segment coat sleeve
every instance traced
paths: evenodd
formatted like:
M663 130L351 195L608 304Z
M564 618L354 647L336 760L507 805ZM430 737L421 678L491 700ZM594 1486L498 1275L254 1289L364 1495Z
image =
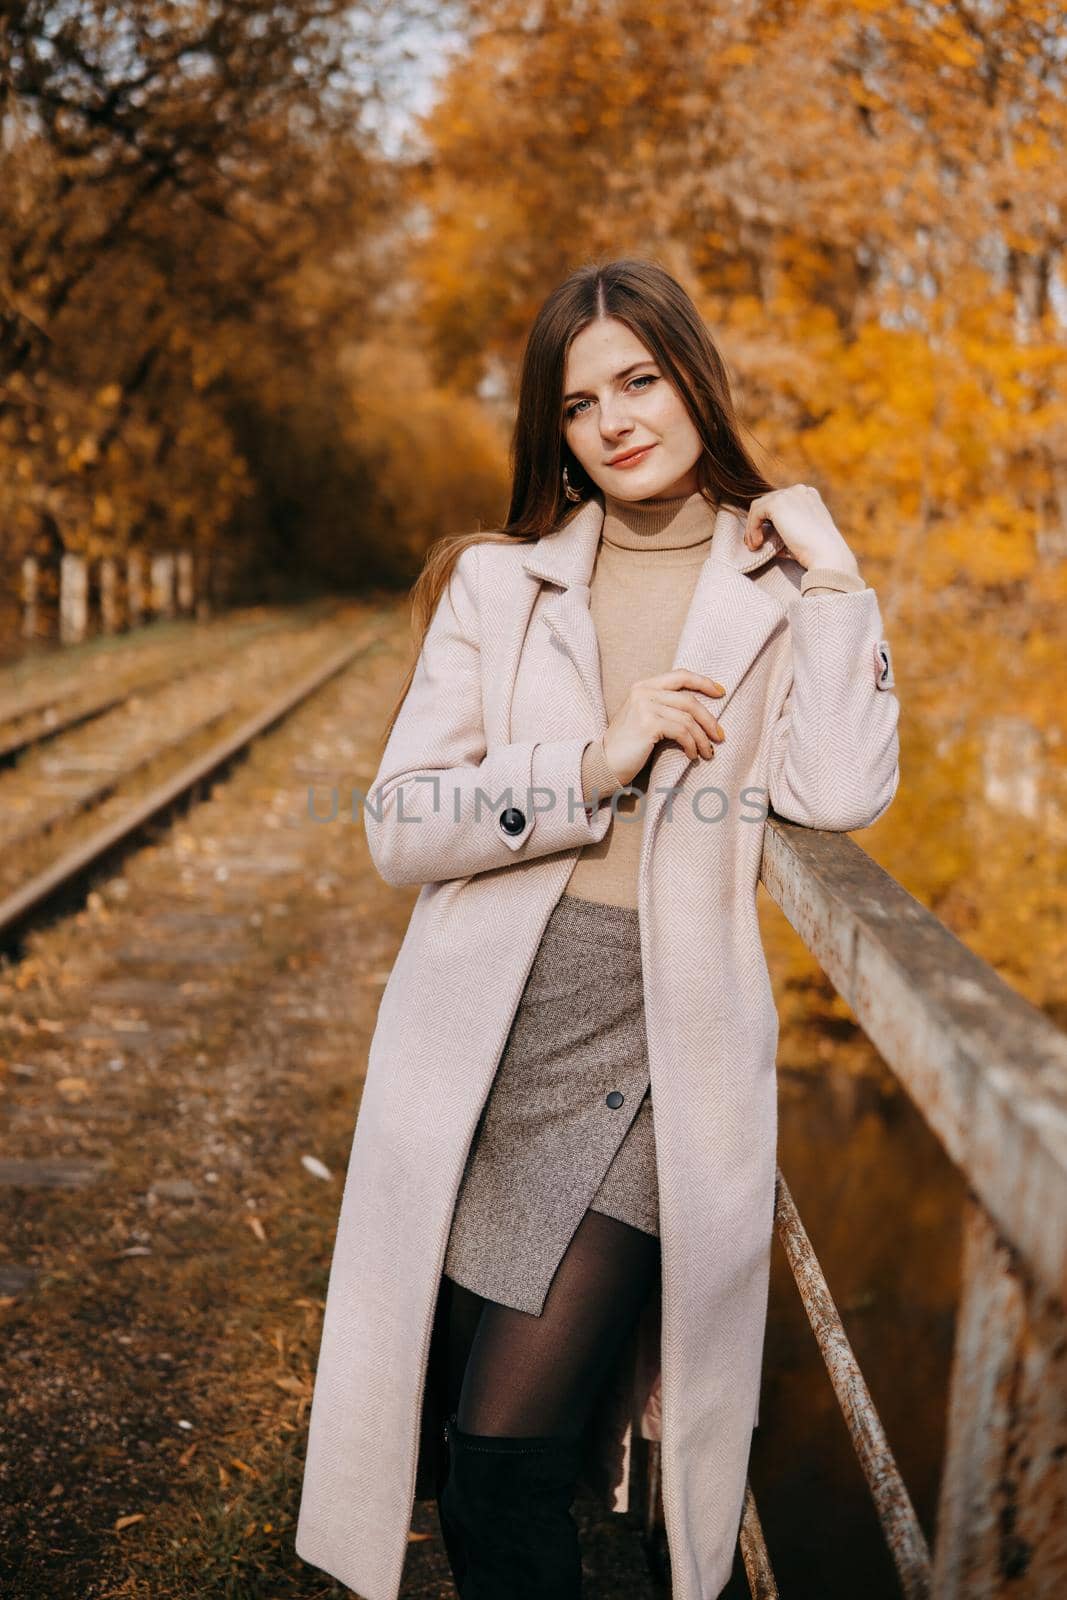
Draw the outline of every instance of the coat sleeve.
M808 827L844 832L869 827L886 812L899 786L899 704L893 689L882 619L875 591L868 586L850 591L809 587L789 608L793 676L772 733L767 796L774 813Z
M372 860L381 877L391 885L422 884L460 878L601 840L613 820L609 809L584 803L581 762L590 734L555 740L526 740L487 747L482 700L482 660L479 635L478 544L463 549L431 619L409 688L388 739L378 771L363 802L364 825Z

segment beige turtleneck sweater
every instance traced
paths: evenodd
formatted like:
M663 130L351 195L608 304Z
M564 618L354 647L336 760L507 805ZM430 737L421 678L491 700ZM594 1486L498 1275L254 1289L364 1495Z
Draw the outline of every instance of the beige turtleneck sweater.
M610 722L636 681L670 671L683 623L712 540L716 512L699 492L686 496L627 502L604 492L605 518L590 583L590 609L598 637L605 709ZM643 827L643 807L654 751L628 786L641 791L619 795L616 814L602 840L583 847L563 891L580 898L636 908L637 904L637 871ZM602 736L586 745L581 766L584 801L610 805L614 793L625 786L607 763ZM805 575L803 594L867 587L863 579L852 574L821 567Z

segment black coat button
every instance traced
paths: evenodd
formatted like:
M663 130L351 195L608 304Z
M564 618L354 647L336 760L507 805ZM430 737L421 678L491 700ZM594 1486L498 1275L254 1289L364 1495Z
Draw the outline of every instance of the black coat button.
M624 1096L622 1092L616 1090L608 1093L606 1097L606 1102L608 1106L614 1109L622 1105L624 1101Z
M517 808L507 808L500 814L499 821L501 828L508 834L513 836L521 833L526 828L526 818L524 812Z

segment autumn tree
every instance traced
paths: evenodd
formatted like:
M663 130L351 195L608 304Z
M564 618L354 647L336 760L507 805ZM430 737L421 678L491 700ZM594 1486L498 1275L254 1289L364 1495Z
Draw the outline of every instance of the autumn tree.
M237 7L215 0L179 7L139 0L120 8L99 0L33 1L8 9L0 26L3 143L0 149L0 520L7 578L43 528L57 530L62 548L113 554L142 542L209 549L239 533L249 562L262 566L263 483L254 420L328 384L335 342L359 326L383 279L368 242L388 193L388 174L362 121L347 7L336 0L259 1ZM314 507L290 507L288 554L309 533Z

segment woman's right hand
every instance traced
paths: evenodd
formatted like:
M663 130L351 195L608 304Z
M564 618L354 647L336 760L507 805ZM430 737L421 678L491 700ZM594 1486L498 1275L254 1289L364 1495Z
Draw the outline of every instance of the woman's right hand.
M646 763L654 745L662 738L676 739L691 759L712 757L715 743L720 742L726 737L714 713L703 706L692 690L716 699L725 694L725 688L712 679L682 667L634 683L621 707L610 721L603 737L604 754L609 766L622 783L629 784Z

